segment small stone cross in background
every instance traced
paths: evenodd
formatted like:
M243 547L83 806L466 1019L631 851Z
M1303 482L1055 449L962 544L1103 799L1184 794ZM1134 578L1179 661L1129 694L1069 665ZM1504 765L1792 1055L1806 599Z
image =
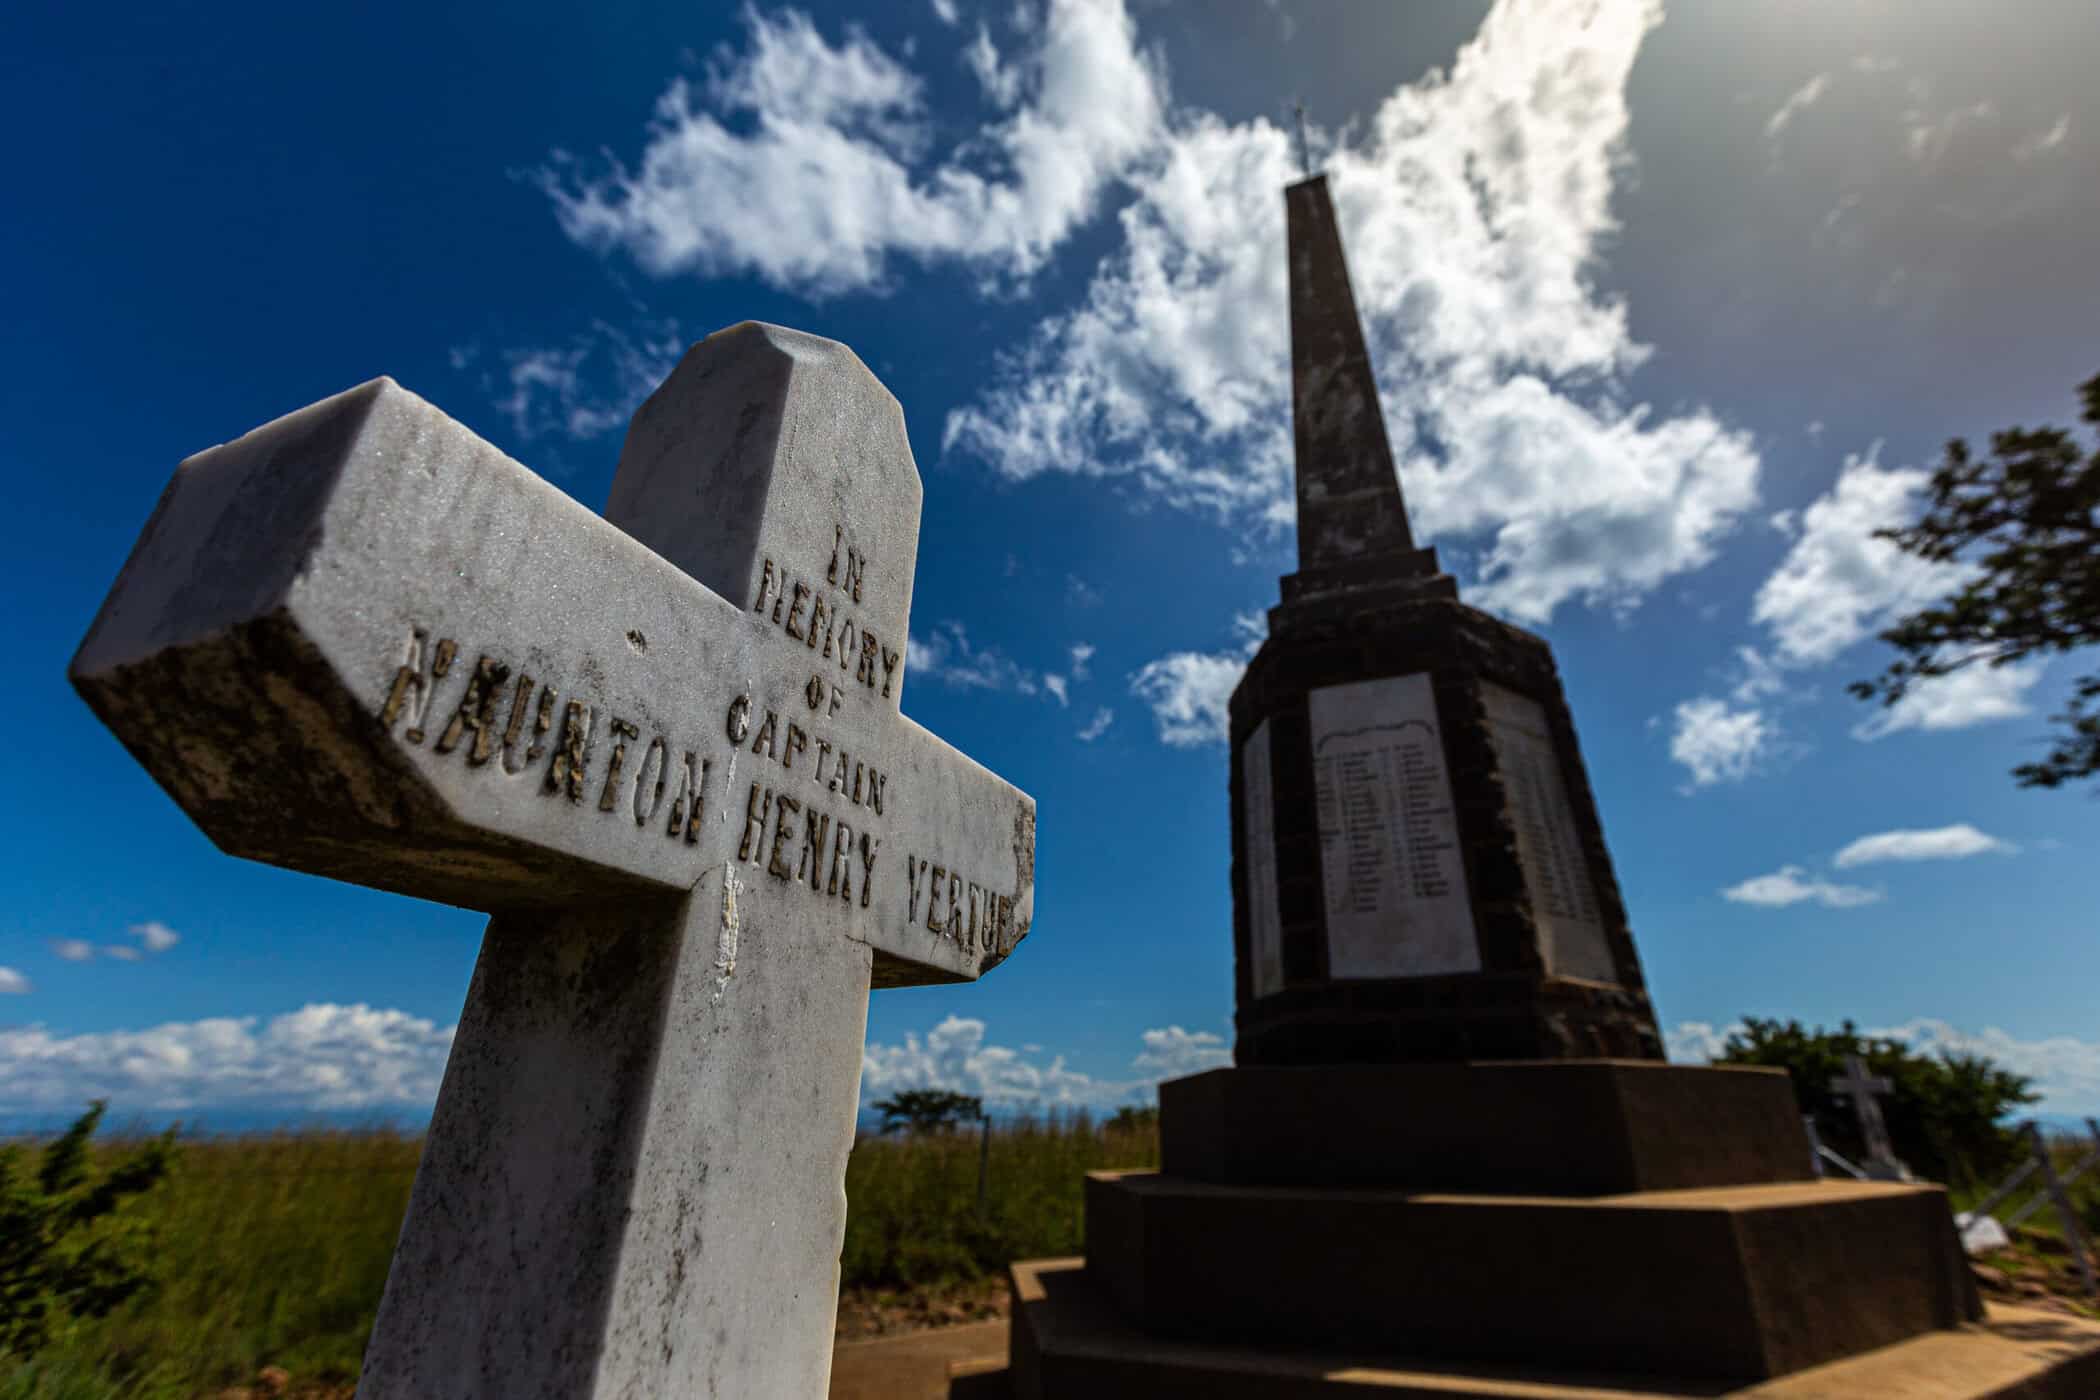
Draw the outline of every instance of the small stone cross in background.
M1868 1075L1860 1055L1846 1055L1846 1074L1829 1081L1828 1088L1831 1093L1851 1100L1857 1117L1865 1154L1861 1167L1870 1179L1905 1181L1912 1180L1908 1167L1896 1158L1877 1097L1892 1092L1893 1084L1887 1077Z
M900 714L922 491L898 403L844 345L748 322L699 343L636 414L601 518L427 403L383 378L311 406L182 463L73 662L72 680L100 717L215 842L232 854L491 912L359 1384L360 1397L817 1397L826 1391L869 986L972 980L1009 954L1033 920L1034 802Z

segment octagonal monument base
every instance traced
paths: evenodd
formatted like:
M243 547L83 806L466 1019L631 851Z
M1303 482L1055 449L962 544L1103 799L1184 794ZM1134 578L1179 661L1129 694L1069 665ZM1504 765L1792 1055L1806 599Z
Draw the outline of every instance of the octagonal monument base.
M1088 1178L1085 1258L1016 1262L1009 1366L957 1379L954 1396L1069 1397L1500 1396L1555 1400L1682 1396L2088 1396L2100 1392L2100 1327L1983 1312L1939 1187L1809 1180L1809 1152L1784 1071L1565 1060L1534 1063L1220 1070L1161 1086L1163 1172L1094 1172Z

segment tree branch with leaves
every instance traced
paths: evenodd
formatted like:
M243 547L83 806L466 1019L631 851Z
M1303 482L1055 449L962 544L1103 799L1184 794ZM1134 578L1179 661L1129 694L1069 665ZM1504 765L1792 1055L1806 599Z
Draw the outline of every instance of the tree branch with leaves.
M2097 431L2089 454L2070 430L2012 428L1992 434L1989 453L1978 457L1963 439L1952 439L1929 482L1926 508L1914 524L1874 532L1913 556L1934 562L1967 564L1968 580L1942 601L1905 616L1879 635L1900 654L1879 677L1847 686L1852 695L1894 706L1922 683L1976 665L1999 667L2100 643L2100 374L2080 386L2084 422ZM2019 786L2053 788L2100 772L2100 669L2076 680L2046 757L2012 770Z

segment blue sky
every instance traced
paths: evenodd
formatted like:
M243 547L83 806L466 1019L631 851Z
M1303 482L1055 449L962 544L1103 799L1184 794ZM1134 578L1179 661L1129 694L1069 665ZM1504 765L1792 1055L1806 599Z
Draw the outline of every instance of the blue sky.
M1658 9L1622 0L1377 7L1312 1L924 0L869 10L644 6L368 7L353 22L312 7L49 9L0 19L0 115L18 135L6 217L0 449L15 510L5 562L18 797L0 815L0 1115L34 1120L107 1093L120 1114L243 1122L304 1112L427 1112L478 943L481 916L234 861L215 852L67 689L64 667L177 460L313 400L386 372L596 509L603 503L628 413L692 339L754 317L849 343L902 401L926 491L906 709L1039 800L1038 918L1022 950L981 984L874 995L863 1094L941 1082L1006 1103L1112 1105L1224 1056L1232 1030L1224 701L1292 558L1281 191L1296 172L1282 109L1301 94L1335 192L1411 509L1473 599L1555 643L1657 1008L1678 1054L1694 1059L1745 1013L1900 1028L1920 1044L1979 1047L2040 1080L2053 1112L2100 1112L2098 807L2088 793L2014 789L2077 665L1972 674L1879 719L1842 690L1885 660L1873 631L1950 582L1863 540L1904 515L1945 438L2074 417L2072 386L2097 370L2100 103L2081 66L2100 45L2100 12L2079 3L2023 6L2017 27L1967 5L1812 1Z

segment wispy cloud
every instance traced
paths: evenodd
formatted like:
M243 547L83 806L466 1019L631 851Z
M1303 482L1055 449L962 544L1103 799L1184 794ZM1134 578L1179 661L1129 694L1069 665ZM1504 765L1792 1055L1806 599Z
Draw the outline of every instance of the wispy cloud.
M502 369L482 374L482 381L494 396L496 407L520 437L529 440L552 436L581 441L625 427L636 407L667 378L688 346L675 321L646 324L631 332L601 321L564 346L515 348L501 352Z
M1721 891L1723 898L1739 903L1774 908L1810 902L1830 908L1854 908L1878 902L1884 898L1881 892L1868 888L1837 883L1811 877L1799 865L1786 865L1776 872L1751 878Z
M1965 822L1933 829L1900 829L1864 836L1849 843L1834 856L1833 865L1840 869L1888 861L1907 862L1960 859L1988 853L2010 854L2018 848Z
M1829 73L1820 73L1811 77L1788 96L1766 121L1765 133L1768 139L1777 139L1797 115L1820 100L1829 87L1831 79Z
M950 619L924 634L908 637L907 666L912 675L956 689L1010 691L1032 696L1043 689L1036 673L1009 658L997 647L978 647L972 643L963 624Z
M4 966L0 966L0 994L28 994L32 989L32 984L27 977L14 968Z
M1906 730L1933 731L1953 730L2022 716L2031 712L2025 696L2042 677L2047 662L2035 660L2000 666L1979 662L1947 675L1916 682L1899 702L1876 711L1852 729L1854 738L1871 742Z
M90 960L94 955L94 945L85 940L66 938L50 939L50 947L53 954L63 960L78 962Z
M1082 742L1090 743L1101 737L1111 726L1115 717L1114 712L1109 706L1097 707L1089 721L1076 732L1076 737Z
M127 931L139 940L144 950L150 953L161 953L173 948L181 941L181 935L161 921L152 920L131 925Z

